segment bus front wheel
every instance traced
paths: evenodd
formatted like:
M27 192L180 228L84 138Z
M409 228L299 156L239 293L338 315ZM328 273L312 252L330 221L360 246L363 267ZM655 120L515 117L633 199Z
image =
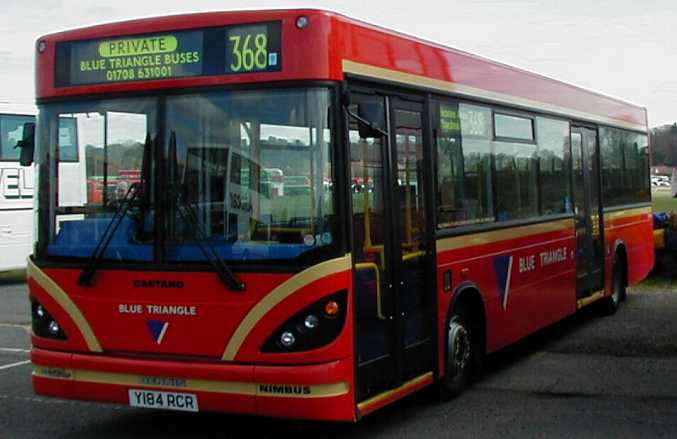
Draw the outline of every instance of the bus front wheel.
M612 293L609 297L605 298L602 304L602 310L605 315L612 315L617 311L621 301L625 299L626 295L625 274L625 265L623 260L617 256L616 256L613 267L612 289Z
M442 400L447 400L462 393L469 381L471 376L475 345L473 342L473 333L472 329L468 323L467 315L462 307L457 307L452 314L447 325L447 336L445 361L446 365L444 378L439 383L439 395Z

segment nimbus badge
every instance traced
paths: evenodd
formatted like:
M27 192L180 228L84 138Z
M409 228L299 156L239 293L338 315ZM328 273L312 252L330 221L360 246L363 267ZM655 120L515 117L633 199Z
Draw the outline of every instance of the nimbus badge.
M310 386L299 385L267 384L260 384L258 389L260 394L285 395L309 395L313 392Z

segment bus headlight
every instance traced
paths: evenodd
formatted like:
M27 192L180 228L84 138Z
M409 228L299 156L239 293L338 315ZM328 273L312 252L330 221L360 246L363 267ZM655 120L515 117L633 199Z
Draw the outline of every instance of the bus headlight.
M347 292L343 291L317 301L296 314L277 329L262 347L262 352L269 353L292 352L301 352L319 348L330 343L337 338L344 326L346 313ZM331 313L326 312L327 308L332 309Z
M55 336L59 335L61 331L61 330L57 322L53 320L48 324L48 329L49 333Z
M284 332L283 332L280 338L280 343L286 348L290 348L294 345L295 341L295 337L294 337L293 333L286 331Z
M319 319L314 314L310 314L305 318L304 323L304 327L308 330L312 330L316 329L319 325Z
M53 339L64 340L68 339L60 325L55 318L53 318L43 305L33 298L31 298L31 305L32 329L34 334L38 336Z

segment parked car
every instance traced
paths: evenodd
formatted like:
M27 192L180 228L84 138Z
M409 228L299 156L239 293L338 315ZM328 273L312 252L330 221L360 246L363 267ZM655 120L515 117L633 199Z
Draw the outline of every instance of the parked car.
M656 176L651 176L651 186L654 187L669 187L670 185L670 179L668 176L658 175Z

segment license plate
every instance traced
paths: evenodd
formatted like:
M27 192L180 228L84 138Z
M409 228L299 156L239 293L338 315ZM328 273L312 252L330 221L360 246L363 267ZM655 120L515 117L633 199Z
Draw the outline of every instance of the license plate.
M129 406L138 407L160 409L198 412L198 403L197 396L193 394L144 390L134 389L129 389Z

